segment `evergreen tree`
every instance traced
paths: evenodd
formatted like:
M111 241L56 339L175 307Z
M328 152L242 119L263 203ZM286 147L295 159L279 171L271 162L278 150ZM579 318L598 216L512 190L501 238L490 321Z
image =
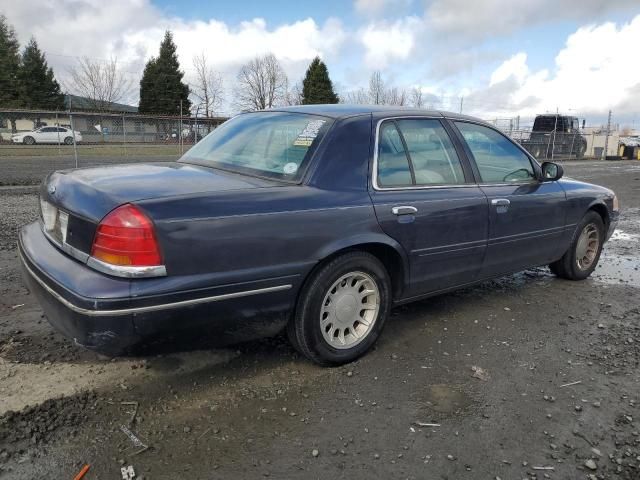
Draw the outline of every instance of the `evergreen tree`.
M303 83L302 104L331 104L339 102L339 98L333 89L333 85L330 79L326 65L319 57L315 57L307 69Z
M10 107L17 107L21 106L19 88L19 79L18 79L20 63L19 45L13 27L7 21L5 16L0 15L0 106L5 108Z
M22 105L27 108L34 109L46 109L51 110L64 109L64 97L61 92L59 83L55 79L53 71L47 64L44 54L39 49L36 40L32 38L22 54L22 60L19 71L20 99Z
M180 103L182 100L182 112L190 112L189 87L182 81L184 73L180 71L180 67L176 51L176 46L170 31L166 31L164 38L160 46L159 56L150 59L146 64L140 84L140 94L139 113L166 114L180 114Z

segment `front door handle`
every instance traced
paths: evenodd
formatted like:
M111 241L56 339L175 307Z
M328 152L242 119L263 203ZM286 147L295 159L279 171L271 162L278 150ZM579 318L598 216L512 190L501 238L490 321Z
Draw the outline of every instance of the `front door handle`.
M416 214L418 210L415 207L411 206L394 206L396 207L392 207L392 212L393 214L398 216L403 215L411 215Z

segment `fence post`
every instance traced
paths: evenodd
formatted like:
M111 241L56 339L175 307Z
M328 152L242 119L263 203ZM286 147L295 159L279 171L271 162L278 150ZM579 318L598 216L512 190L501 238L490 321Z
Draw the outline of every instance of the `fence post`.
M58 114L56 110L55 121L56 121L57 135L58 155L61 156L60 140L60 136L59 125Z
M126 158L127 153L126 148L126 128L125 119L125 115L123 112L122 116L122 120L123 138L123 145L124 155Z
M71 111L69 112L71 131L72 129L73 148L74 150L75 168L78 168L78 158L77 147L73 117Z
M180 110L179 131L179 136L180 152L180 156L184 155L183 154L183 126L182 122L183 122L182 100L180 100Z

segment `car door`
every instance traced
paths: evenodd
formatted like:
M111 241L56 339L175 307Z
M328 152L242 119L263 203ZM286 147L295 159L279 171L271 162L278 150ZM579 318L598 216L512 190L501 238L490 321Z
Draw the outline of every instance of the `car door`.
M57 140L57 127L42 127L39 131L38 135L35 140L40 143L55 143Z
M468 155L473 161L473 167L489 202L489 237L486 255L482 269L482 276L487 277L549 263L562 255L562 238L565 227L566 195L561 185L556 181L542 181L540 167L514 142L499 131L484 125L466 121L455 121L454 124L466 145Z
M486 246L488 230L488 206L486 197L480 188L475 184L470 166L459 143L453 141L441 118L408 118L381 119L377 124L373 167L371 196L379 223L384 232L400 243L408 254L410 266L410 283L405 297L417 296L474 281L479 274Z

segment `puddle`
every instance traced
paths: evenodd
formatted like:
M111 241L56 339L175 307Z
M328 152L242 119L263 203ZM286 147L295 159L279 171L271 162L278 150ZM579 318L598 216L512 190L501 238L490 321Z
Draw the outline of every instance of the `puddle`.
M619 255L613 252L603 251L595 270L590 277L599 282L618 285L625 284L640 287L640 257Z
M425 405L425 410L429 412L436 412L442 414L458 414L462 413L466 410L473 404L473 400L460 389L445 384L429 385L423 397L420 402Z
M640 235L636 234L628 233L622 230L617 229L613 234L610 239L609 241L632 241L640 239Z

